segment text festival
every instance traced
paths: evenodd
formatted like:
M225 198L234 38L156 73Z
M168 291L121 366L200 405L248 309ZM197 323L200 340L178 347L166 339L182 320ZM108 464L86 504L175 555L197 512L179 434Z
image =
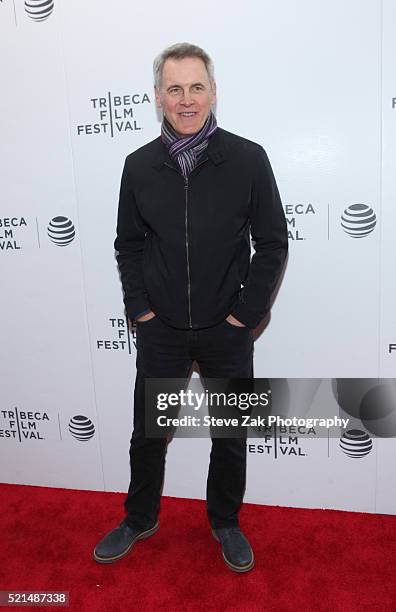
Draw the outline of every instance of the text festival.
M77 125L77 135L83 135L103 133L105 134L116 132L136 131L142 129L134 118L134 114L133 107L138 104L150 103L151 102L147 93L139 94L116 96L111 96L109 92L108 97L99 97L90 99L94 109L98 112L99 122L91 124L83 124Z

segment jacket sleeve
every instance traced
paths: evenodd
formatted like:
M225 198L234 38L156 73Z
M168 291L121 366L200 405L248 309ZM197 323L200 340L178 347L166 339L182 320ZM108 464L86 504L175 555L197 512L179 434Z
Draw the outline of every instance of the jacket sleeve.
M239 294L239 301L233 309L231 314L240 321L250 328L255 328L270 309L271 295L281 274L288 250L288 235L286 221L279 193L271 166L266 153L260 145L254 161L254 171L249 213L250 221L250 230L252 238L255 242L255 252L251 260L248 276L244 285Z
M124 302L127 316L131 319L146 310L150 310L150 305L144 283L142 266L145 238L147 229L137 207L133 187L133 182L128 167L128 157L124 165L120 186L116 236L114 247L117 252L116 256L124 295Z

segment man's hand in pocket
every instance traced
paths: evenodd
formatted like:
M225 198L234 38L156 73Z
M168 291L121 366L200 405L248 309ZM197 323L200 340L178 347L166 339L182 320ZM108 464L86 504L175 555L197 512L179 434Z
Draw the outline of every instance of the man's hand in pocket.
M137 319L135 320L140 322L147 321L156 316L154 312L152 311L149 312L143 315Z
M232 325L239 327L245 327L246 325L241 322L232 315L231 314L227 316L226 320Z

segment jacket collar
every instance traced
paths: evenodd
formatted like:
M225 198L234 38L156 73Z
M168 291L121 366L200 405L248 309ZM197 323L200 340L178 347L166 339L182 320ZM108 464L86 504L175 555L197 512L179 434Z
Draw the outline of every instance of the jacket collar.
M218 127L214 134L210 135L207 151L208 158L217 166L226 160L226 149L223 136L223 130ZM160 136L157 140L158 148L153 165L157 170L160 170L164 164L171 165L176 167L169 155L168 151L164 143L162 141Z

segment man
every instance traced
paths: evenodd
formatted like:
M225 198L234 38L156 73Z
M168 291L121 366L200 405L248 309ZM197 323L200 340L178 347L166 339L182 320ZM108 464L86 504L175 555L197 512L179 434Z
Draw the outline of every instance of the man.
M259 145L219 128L211 108L217 100L212 61L201 48L184 42L168 48L154 61L155 92L156 102L163 112L161 136L126 157L121 184L115 245L128 318L136 321L137 351L134 402L134 425L130 448L131 481L125 503L126 515L120 525L107 534L94 550L94 560L103 563L114 562L127 554L136 542L157 532L167 439L145 436L145 378L187 378L195 359L204 378L253 378L253 330L269 310L271 294L281 273L288 247L286 223L276 183L265 150ZM238 515L244 493L246 474L246 437L237 438L213 437L207 485L207 512L213 535L220 543L224 561L233 571L244 572L254 567L254 555L248 540L239 528ZM255 252L250 262L250 232L255 243Z

